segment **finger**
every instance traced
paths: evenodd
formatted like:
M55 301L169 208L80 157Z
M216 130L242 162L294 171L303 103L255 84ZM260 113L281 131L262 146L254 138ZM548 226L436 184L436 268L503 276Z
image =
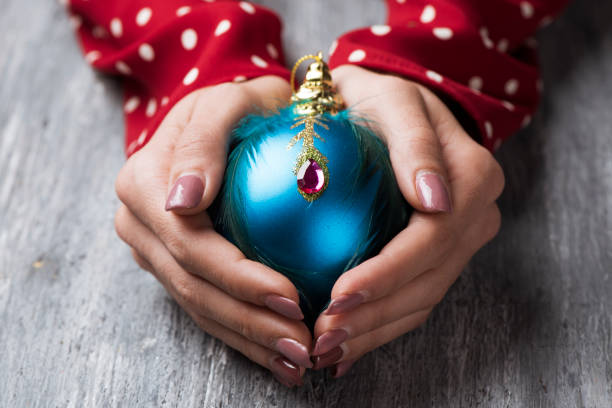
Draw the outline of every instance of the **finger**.
M332 300L323 315L333 315L346 313L365 303L386 297L428 271L441 266L455 253L458 245L469 249L472 254L496 235L500 228L501 218L497 205L492 203L473 219L472 223L464 228L459 236L454 228L439 220L430 221L431 215L414 216L410 225L390 241L379 254L341 275L333 287L331 296Z
M418 327L424 323L432 310L426 310L412 314L394 322L369 332L345 342L340 346L336 347L324 354L314 357L314 369L316 370L332 366L344 361L355 361L368 352Z
M117 193L120 199L141 222L157 235L180 264L191 273L200 276L232 296L259 305L264 305L287 317L299 320L304 318L299 306L299 296L295 287L286 277L260 263L247 260L240 250L214 231L211 220L206 213L199 214L197 218L177 216L169 212L159 211L159 202L164 200L164 187L156 182L158 170L156 163L144 157L129 160L122 170L117 180Z
M467 134L444 103L428 89L420 86L420 91L427 106L432 125L439 138L442 148L443 156L446 152L453 155L453 160L447 160L447 168L451 185L451 195L459 200L471 197L482 199L487 202L492 202L500 196L504 189L505 181L502 168L489 151ZM461 198L457 198L457 186L462 186L464 191L484 190L484 194L463 194ZM466 207L466 203L462 203L462 207ZM457 207L461 204L456 201ZM486 183L481 182L486 179Z
M312 367L309 355L311 340L310 332L303 323L282 317L266 309L237 300L205 281L184 271L175 261L159 239L144 225L137 220L126 208L122 207L117 216L117 230L120 237L137 251L155 269L155 275L182 307L189 311L217 322L254 342L283 354L296 363L305 367Z
M193 315L192 317L198 326L207 333L217 338L230 347L238 351L254 362L269 369L278 381L289 387L303 384L302 377L305 371L299 366L275 352L267 348L255 343L233 331L226 328L213 320L197 315Z
M383 75L375 75L379 92L371 97L371 90L365 90L361 87L349 86L358 82L364 71L360 70L339 76L338 88L353 111L359 112L378 128L379 132L386 142L389 149L390 158L399 187L407 201L418 210L428 212L451 212L452 202L449 191L447 173L438 136L431 125L428 110L418 87L410 82L393 76ZM367 72L371 82L372 73Z
M197 99L188 122L179 138L175 141L172 163L169 174L170 180L170 188L165 208L179 214L197 214L209 207L216 196L220 188L225 168L229 136L236 123L249 112L266 103L258 96L257 89L262 87L260 80L254 85L228 83L215 86L201 91L203 95ZM281 78L266 78L263 86L270 95L266 101L276 95L280 98L282 91L288 86Z
M147 271L152 273L153 269L152 265L141 256L138 253L134 248L131 248L132 257L141 268Z
M488 215L474 225L466 234L465 238L440 267L427 271L388 295L362 305L357 309L345 313L332 315L324 314L320 315L316 322L314 333L316 340L312 355L319 355L323 354L351 339L417 312L431 309L441 301L451 285L453 284L472 256L489 238L491 228L486 223L495 223ZM493 218L495 209L491 208Z

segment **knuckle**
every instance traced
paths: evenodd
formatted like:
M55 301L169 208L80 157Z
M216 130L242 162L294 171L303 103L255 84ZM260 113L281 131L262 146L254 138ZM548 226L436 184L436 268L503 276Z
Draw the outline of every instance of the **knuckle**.
M121 169L115 181L115 190L118 197L122 202L126 203L126 197L130 189L129 187L131 183L132 177L132 164L129 159Z
M500 164L492 157L490 161L489 174L489 178L491 181L491 187L493 190L493 198L495 199L499 197L503 191L505 186L505 176L502 168Z
M487 221L485 227L486 229L484 235L486 238L487 242L493 239L499 232L501 228L501 224L502 220L501 213L497 205L493 205L493 207L487 215Z
M195 290L193 286L189 280L184 276L176 274L170 274L169 281L175 292L179 298L179 304L182 300L188 304L193 304L195 297ZM167 264L166 266L162 266L162 270L167 270Z
M254 340L256 337L257 332L251 324L250 320L249 319L241 318L236 323L236 331L244 337L250 340Z
M114 223L115 230L120 239L127 243L127 228L126 224L127 218L127 208L122 204L115 214Z

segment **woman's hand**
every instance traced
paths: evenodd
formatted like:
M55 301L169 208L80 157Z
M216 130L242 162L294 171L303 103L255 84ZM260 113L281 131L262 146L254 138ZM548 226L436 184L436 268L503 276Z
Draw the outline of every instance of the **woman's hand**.
M495 236L500 228L500 214L495 201L503 190L504 178L501 168L489 152L467 135L444 104L429 90L413 82L392 76L378 74L355 66L342 66L333 71L333 77L347 105L377 124L379 132L388 146L395 175L403 196L416 209L407 227L382 249L381 253L342 275L334 286L329 307L317 320L315 328L315 369L332 366L336 377L343 375L354 361L366 353L421 325L458 276L474 253Z
M304 368L312 366L309 356L312 337L302 320L297 290L287 278L262 264L247 260L239 250L215 232L206 211L220 189L226 164L229 135L239 119L256 107L270 108L277 103L287 101L290 91L288 84L278 77L263 77L239 84L228 83L197 90L179 101L168 114L149 143L127 161L116 181L117 193L123 204L116 214L116 229L120 237L133 248L133 256L142 268L152 273L201 328L273 372L279 381L289 386L300 384Z

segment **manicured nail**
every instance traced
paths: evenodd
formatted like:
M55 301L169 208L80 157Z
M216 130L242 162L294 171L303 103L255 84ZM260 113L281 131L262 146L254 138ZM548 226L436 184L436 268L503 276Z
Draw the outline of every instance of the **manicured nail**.
M315 356L323 354L338 346L342 343L347 340L349 336L347 331L343 329L333 329L326 332L319 336L315 344L314 350L312 354Z
M268 295L264 300L265 305L272 310L285 316L292 319L298 320L302 320L304 316L300 308L297 303L290 299L281 296L275 295Z
M431 211L446 212L452 212L452 207L449 194L445 184L439 175L431 172L419 172L416 177L417 195L424 208Z
M201 200L204 192L204 185L200 177L193 175L186 175L178 178L168 196L165 208L166 211L177 209L189 209L197 207Z
M354 361L348 360L347 361L343 361L335 365L331 368L331 373L334 378L339 378L346 374L352 366L354 363Z
M308 350L304 345L295 340L287 338L281 338L275 343L276 350L293 362L303 367L309 368L313 367Z
M274 375L280 382L289 387L302 384L299 367L294 364L290 361L280 356L278 356L272 360L271 365L271 370Z
M328 315L332 315L337 314L344 313L352 310L364 302L365 298L362 294L356 293L352 294L343 295L331 301L328 307L324 313Z
M342 358L344 352L341 347L336 347L324 354L314 357L314 369L316 370L328 367L335 363Z

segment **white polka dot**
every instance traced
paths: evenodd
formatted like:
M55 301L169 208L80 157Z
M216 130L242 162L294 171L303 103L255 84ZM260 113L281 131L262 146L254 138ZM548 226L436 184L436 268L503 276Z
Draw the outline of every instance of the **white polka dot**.
M252 55L251 58L251 62L258 67L262 68L266 68L268 67L268 63L263 59L260 57L256 55Z
M425 23L424 24L432 22L435 19L436 15L436 9L431 5L426 5L421 14L420 19L421 23Z
M125 75L129 75L132 73L131 69L125 62L121 61L117 61L115 65L115 68L121 73Z
M482 78L478 76L473 76L475 77L470 78L468 82L468 86L473 90L479 92L482 90L483 82Z
M375 25L371 27L371 31L374 35L381 36L387 35L391 30L391 27L387 25Z
M500 52L505 53L508 49L509 45L509 41L506 39L504 38L500 40L497 45L497 50Z
M191 11L191 7L187 6L183 6L183 7L178 8L176 12L176 15L180 17L185 15L189 13Z
M504 100L500 102L505 108L511 111L514 111L515 109L515 105L508 101Z
M531 123L532 117L530 115L526 115L523 120L521 125L523 128L527 126Z
M143 130L140 134L137 140L138 145L142 145L145 142L147 134L147 130Z
M441 75L434 71L429 70L425 73L427 77L428 78L436 82L440 83L443 81L443 77Z
M181 35L181 43L184 49L189 50L191 50L195 48L197 44L198 38L196 31L190 28L185 30L184 30Z
M88 52L85 56L85 60L89 63L91 64L92 63L99 59L101 57L101 53L99 51L95 50Z
M485 27L481 27L479 31L481 37L484 44L486 48L491 49L495 46L493 42L489 37L488 29Z
M505 84L504 88L505 92L509 95L513 95L517 92L519 85L519 84L518 80L514 79L509 79Z
M120 38L122 36L123 32L123 26L121 20L118 18L113 18L110 23L110 31L112 35L116 38Z
M433 33L438 39L445 40L451 39L453 36L453 30L447 27L437 27L433 29Z
M140 98L136 96L133 96L127 100L124 106L124 111L129 114L130 113L134 112L138 107L140 103Z
M197 78L199 74L199 69L194 67L187 74L184 78L182 83L186 86L191 85Z
M153 49L151 45L147 43L142 43L144 44L141 44L138 50L139 55L142 59L146 61L150 61L154 60L155 56L154 50Z
M156 113L157 109L157 101L153 98L152 98L148 101L145 113L147 117L151 117Z
M108 36L106 29L101 26L94 26L92 30L92 35L96 38L101 39L99 38L104 38Z
M72 15L71 17L70 15L70 23L72 27L72 28L76 30L80 28L82 24L82 19L80 16L76 15Z
M349 55L348 60L350 62L359 62L364 60L366 56L366 52L365 51L361 49L356 49L358 50L355 50Z
M241 1L239 5L240 5L241 9L249 14L254 14L256 10L254 6L250 3L245 1Z
M331 45L328 51L330 56L333 55L338 45L338 41L336 40L334 40Z
M403 4L407 1L405 0L397 0L397 3L402 4Z
M484 124L485 129L487 138L491 139L493 136L493 128L492 124L488 121L485 121Z
M160 106L166 106L168 104L169 100L170 99L166 96L164 96L161 100L160 104L162 105Z
M233 82L240 83L238 82L243 82L247 80L246 76L240 75L238 76L236 76L233 80Z
M214 34L215 36L219 36L223 34L228 31L231 27L231 23L229 20L225 19L221 21L220 21L215 30Z
M126 152L128 156L132 154L136 148L137 147L137 143L136 141L132 141L129 145L126 150Z
M151 8L147 7L145 7L138 12L136 18L136 24L139 26L143 26L147 24L150 20L152 16L152 12Z
M267 51L270 56L274 59L277 59L279 55L278 51L275 46L271 43L268 43L266 46Z
M497 139L494 143L493 148L495 151L499 149L500 148L502 144L502 140L501 139Z
M530 2L526 1L522 1L520 4L520 10L522 15L525 19L529 19L533 17L534 13L534 8L532 4Z

